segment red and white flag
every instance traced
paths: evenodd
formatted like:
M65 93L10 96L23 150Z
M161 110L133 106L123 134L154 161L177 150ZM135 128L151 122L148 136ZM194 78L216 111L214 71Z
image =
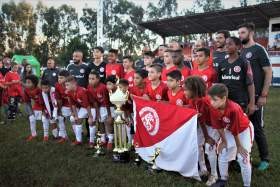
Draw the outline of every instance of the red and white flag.
M160 153L155 162L157 167L164 170L171 171L175 171L186 177L192 177L200 180L198 169L198 155L197 132L197 112L194 110L165 103L144 100L138 97L134 97L134 105L135 129L134 144L137 152L145 162L150 162L157 148L160 148Z

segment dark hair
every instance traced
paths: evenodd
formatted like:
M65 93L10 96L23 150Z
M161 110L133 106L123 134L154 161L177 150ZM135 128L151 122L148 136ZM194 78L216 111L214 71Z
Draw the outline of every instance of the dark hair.
M204 81L201 77L197 76L189 76L185 81L184 83L185 89L190 90L192 94L192 98L198 97L200 98L205 96L206 94L206 85Z
M115 75L111 75L107 77L105 82L107 83L108 82L112 82L110 83L116 84L117 82L117 77Z
M113 54L118 55L118 50L116 49L111 49L110 48L109 53L115 53Z
M232 39L235 44L235 45L240 46L242 45L241 40L239 38L232 36L233 37L229 37L229 39Z
M99 46L97 46L93 48L95 49L93 50L99 50L103 55L104 51L103 47Z
M83 55L83 51L79 49L75 49L77 50L74 50L74 52L82 53Z
M255 24L251 22L247 22L249 23L245 23L238 25L237 29L243 28L244 27L248 29L250 31L255 31Z
M100 74L96 71L94 69L90 71L90 75L95 75L97 79L100 79Z
M128 80L124 79L120 79L119 82L120 85L129 86L129 84Z
M154 68L156 71L161 73L162 71L162 66L158 64L153 64L149 67L151 68Z
M67 70L61 70L58 74L58 76L68 77L70 74Z
M161 45L158 46L160 47L169 47L165 44L161 44Z
M215 84L209 89L208 94L209 95L212 97L215 97L216 96L220 98L227 97L228 97L228 88L226 87L227 86L221 83L216 83L218 84Z
M76 81L75 77L71 75L66 78L66 82L69 82Z
M228 30L220 30L216 32L218 33L216 34L223 34L225 39L229 38L230 36L230 34Z
M180 71L178 70L174 70L170 72L167 74L167 77L172 77L170 78L177 80L175 81L180 81L182 79L182 75Z
M155 58L155 56L153 52L151 51L146 51L144 54L144 56L148 56L152 58Z
M27 63L25 65L24 63L23 70L23 75L26 76L27 76L27 68L26 70L27 66L29 66L33 67L30 65L32 64ZM33 73L32 70L32 68L31 69L31 75Z
M32 74L33 75L29 75L25 77L25 80L30 80L34 86L35 87L39 86L38 85L39 80L38 77Z
M52 57L48 57L47 59L48 60L46 61L51 60L55 61L56 60Z
M147 71L143 69L139 69L138 71L137 69L135 73L142 77L143 79L147 78L148 74L148 71Z
M41 85L48 86L50 86L50 81L46 79L42 79L41 81Z
M195 51L197 52L204 52L204 53L206 57L210 57L210 50L207 48L200 48Z
M133 60L131 56L129 55L127 55L123 57L123 61L125 59L127 59L131 62L133 62Z

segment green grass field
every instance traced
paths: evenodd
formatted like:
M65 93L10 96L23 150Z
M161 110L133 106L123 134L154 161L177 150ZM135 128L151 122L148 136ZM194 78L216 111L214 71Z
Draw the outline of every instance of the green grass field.
M51 140L47 143L42 143L42 127L41 123L36 124L40 139L30 143L25 142L25 138L29 135L29 124L25 116L12 123L1 126L0 131L0 186L10 187L15 186L50 186L52 187L73 186L77 187L82 186L175 186L205 186L204 184L193 180L187 179L174 172L161 172L157 174L150 174L143 163L139 168L132 163L126 164L120 164L112 163L110 154L100 158L95 158L91 157L92 151L87 149L86 146L78 147L73 147L68 143L61 145ZM271 159L271 166L266 172L260 172L256 170L256 165L253 169L252 186L262 186L267 187L280 186L280 178L279 174L280 168L280 140L279 136L280 128L280 114L279 110L280 102L279 96L280 92L280 88L272 88L270 94L268 104L265 109L265 127L268 140ZM236 171L230 171L230 177L229 186L242 186L242 181L241 174ZM259 160L256 147L253 148L253 165L257 164Z

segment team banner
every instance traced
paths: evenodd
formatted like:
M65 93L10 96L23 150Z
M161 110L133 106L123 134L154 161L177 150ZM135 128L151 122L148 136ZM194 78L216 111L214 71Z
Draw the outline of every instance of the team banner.
M175 171L186 177L191 177L199 179L198 166L197 120L197 114L195 110L177 106L166 103L150 101L138 97L134 97L134 103L135 131L134 144L137 152L144 161L149 162L154 158L154 162L158 168L169 171ZM155 154L157 155L155 160Z

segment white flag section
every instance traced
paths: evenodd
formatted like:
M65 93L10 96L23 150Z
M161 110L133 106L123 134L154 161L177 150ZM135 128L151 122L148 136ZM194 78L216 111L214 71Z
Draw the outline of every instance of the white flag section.
M159 148L160 152L155 161L156 166L163 170L179 172L182 175L186 177L191 177L200 180L198 169L198 155L197 132L197 113L193 110L168 104L150 101L146 101L139 98L134 98L135 105L134 109L135 115L136 131L134 144L136 148L136 152L140 155L143 160L149 163L155 154L155 150Z

